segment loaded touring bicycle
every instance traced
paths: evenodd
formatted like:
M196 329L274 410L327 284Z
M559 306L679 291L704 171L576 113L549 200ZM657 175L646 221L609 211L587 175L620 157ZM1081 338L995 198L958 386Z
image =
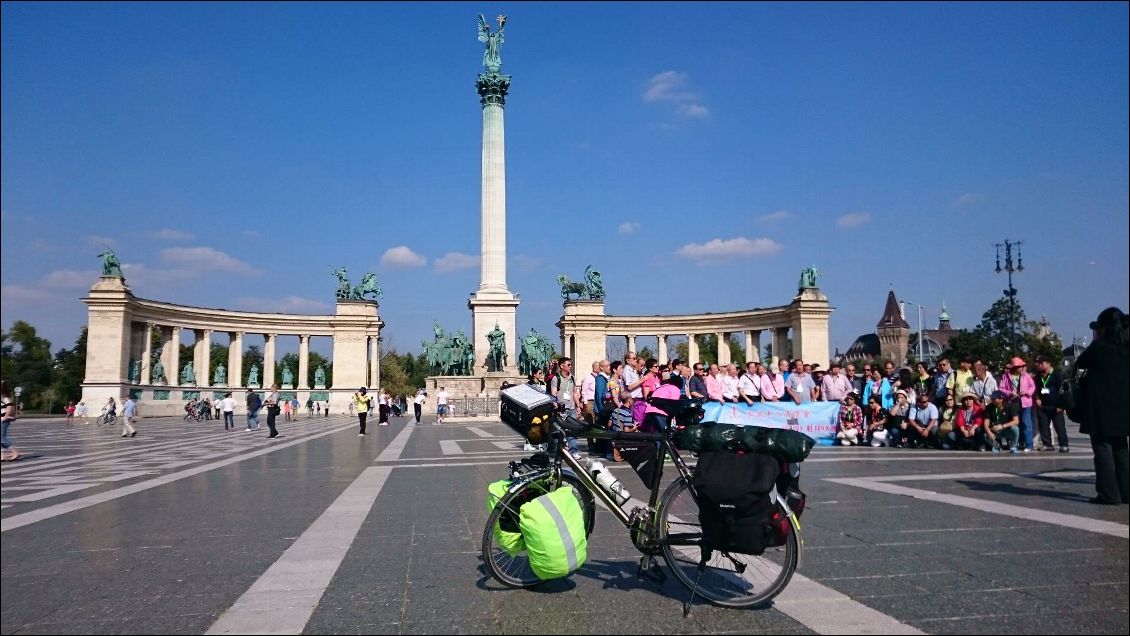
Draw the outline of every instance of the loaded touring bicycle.
M483 534L482 557L493 578L512 588L532 587L561 574L547 575L536 563L544 554L525 525L533 516L522 511L549 509L556 526L546 529L556 545L566 544L558 572L580 569L595 522L597 501L626 529L641 555L637 574L661 583L667 578L655 558L660 554L673 574L692 593L684 609L688 612L696 594L716 605L735 608L764 606L785 588L797 567L802 546L798 517L803 511L805 496L799 489L799 464L811 450L814 440L794 430L704 424L701 401L652 399L651 404L669 415L651 432L617 432L594 427L558 412L551 397L525 384L502 388L501 419L533 445L545 444L545 451L511 464L509 478L492 484L487 499L491 511ZM646 500L624 497L621 485L593 473L567 451L566 435L614 442L650 491ZM669 460L677 473L664 488L664 470ZM580 510L576 517L565 521L557 509ZM688 464L679 449L697 454L697 465ZM562 489L573 495L562 499Z

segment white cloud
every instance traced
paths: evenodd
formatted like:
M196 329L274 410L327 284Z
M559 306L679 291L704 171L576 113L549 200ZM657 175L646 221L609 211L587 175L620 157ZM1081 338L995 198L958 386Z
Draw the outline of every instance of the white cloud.
M677 250L676 255L702 262L722 259L737 258L747 258L773 255L781 251L784 247L770 238L763 238L749 239L742 236L725 240L717 238L702 244L691 243L683 246Z
M687 88L688 82L688 73L669 70L656 74L649 80L648 85L641 97L646 102L669 102L676 105L676 113L679 117L701 119L709 117L709 109L701 103L700 96Z
M967 192L960 195L954 202L955 205L964 206L973 204L983 199L984 195L980 193Z
M176 265L176 269L187 272L225 272L245 276L254 276L262 274L261 270L256 269L250 265L223 252L207 246L199 247L179 247L163 249L160 253L160 257L164 262Z
M838 218L836 222L839 227L844 228L852 228L857 227L871 220L871 214L864 212L855 212L846 214Z
M774 212L762 215L757 218L758 222L764 224L774 224L792 219L795 215L785 209L781 209Z
M329 303L295 296L289 296L281 298L242 297L236 300L236 305L248 311L264 312L271 313L275 312L282 313L306 313L310 314L325 313L331 313L331 307Z
M681 105L677 110L679 115L689 118L702 119L708 118L710 114L709 109L698 103Z
M403 245L391 248L385 251L380 260L381 267L406 268L412 268L426 266L426 258L414 252L407 246Z
M257 239L262 237L262 235L259 231L255 230L245 230L241 232L246 238L253 239Z
M0 289L0 297L4 298L6 302L10 301L19 302L37 302L47 300L52 297L40 288L27 287L18 285L3 285Z
M168 228L162 229L150 232L146 235L151 239L169 241L185 241L193 239L194 235L184 231Z
M81 289L88 288L99 278L99 272L92 270L85 271L71 270L55 270L44 277L40 284L44 287L62 289Z
M688 76L685 72L670 70L655 74L649 82L648 86L642 96L643 100L647 102L666 101L683 101L695 99L695 95L685 90Z
M456 252L450 252L434 261L435 272L446 273L478 267L480 263L480 259L479 255L473 255Z
M84 241L91 247L102 248L106 246L116 247L118 242L114 239L109 237L98 235L89 235L84 237Z
M512 257L512 263L517 270L528 273L540 269L543 263L543 259L538 257L533 257L519 254Z
M640 223L636 222L630 222L626 221L621 223L618 227L618 232L621 234L629 234L634 232L640 228Z

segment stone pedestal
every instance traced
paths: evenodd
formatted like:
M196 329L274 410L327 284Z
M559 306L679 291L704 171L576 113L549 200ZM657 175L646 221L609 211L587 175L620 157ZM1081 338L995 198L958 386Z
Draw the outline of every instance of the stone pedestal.
M580 377L590 372L592 363L606 357L604 301L600 300L572 300L564 302L564 314L558 326L571 335L566 336L568 341L562 343L564 354L573 359L574 374Z
M496 293L485 293L481 291L469 298L468 305L472 312L473 326L471 334L475 357L474 375L483 375L487 373L486 361L490 350L487 334L494 330L496 326L506 334L505 343L506 359L503 372L510 375L517 375L517 349L516 308L519 303L519 297L508 292Z
M794 299L791 305L796 311L792 326L793 332L793 357L802 359L807 363L818 363L824 368L828 368L830 357L828 331L829 317L833 310L826 297L819 288L804 288Z
M336 305L335 324L333 339L333 389L356 391L360 387L368 385L369 363L369 333L379 333L381 323L378 314L378 304L373 301L338 300Z

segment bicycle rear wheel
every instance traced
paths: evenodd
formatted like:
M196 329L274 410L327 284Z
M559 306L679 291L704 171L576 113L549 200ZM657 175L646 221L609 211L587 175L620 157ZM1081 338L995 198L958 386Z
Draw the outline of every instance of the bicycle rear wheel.
M553 490L555 481L548 476L530 482L520 489L503 497L491 513L484 528L482 546L482 558L493 577L506 586L516 588L528 588L543 582L531 569L527 554L524 549L512 555L500 541L494 529L501 523L506 527L516 527L519 511L521 505ZM562 486L571 485L585 514L586 537L591 535L595 520L595 504L593 496L582 484L578 478L571 474L562 474Z
M769 547L760 555L713 552L710 559L700 568L702 527L699 518L698 506L686 481L681 479L669 487L662 497L657 515L658 521L658 537L662 543L662 552L669 566L681 583L716 605L727 607L752 607L766 604L786 587L798 564L800 547L798 529L794 523L783 546Z

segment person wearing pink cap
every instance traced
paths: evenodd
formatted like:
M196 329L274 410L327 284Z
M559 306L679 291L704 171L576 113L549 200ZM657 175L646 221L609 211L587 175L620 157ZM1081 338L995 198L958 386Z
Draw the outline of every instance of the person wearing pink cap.
M1034 436L1032 412L1033 398L1036 391L1035 379L1027 372L1025 361L1019 357L1013 357L1009 363L999 385L999 389L1006 397L1010 401L1018 400L1020 408L1020 444L1024 447L1022 452L1029 453L1033 450Z

